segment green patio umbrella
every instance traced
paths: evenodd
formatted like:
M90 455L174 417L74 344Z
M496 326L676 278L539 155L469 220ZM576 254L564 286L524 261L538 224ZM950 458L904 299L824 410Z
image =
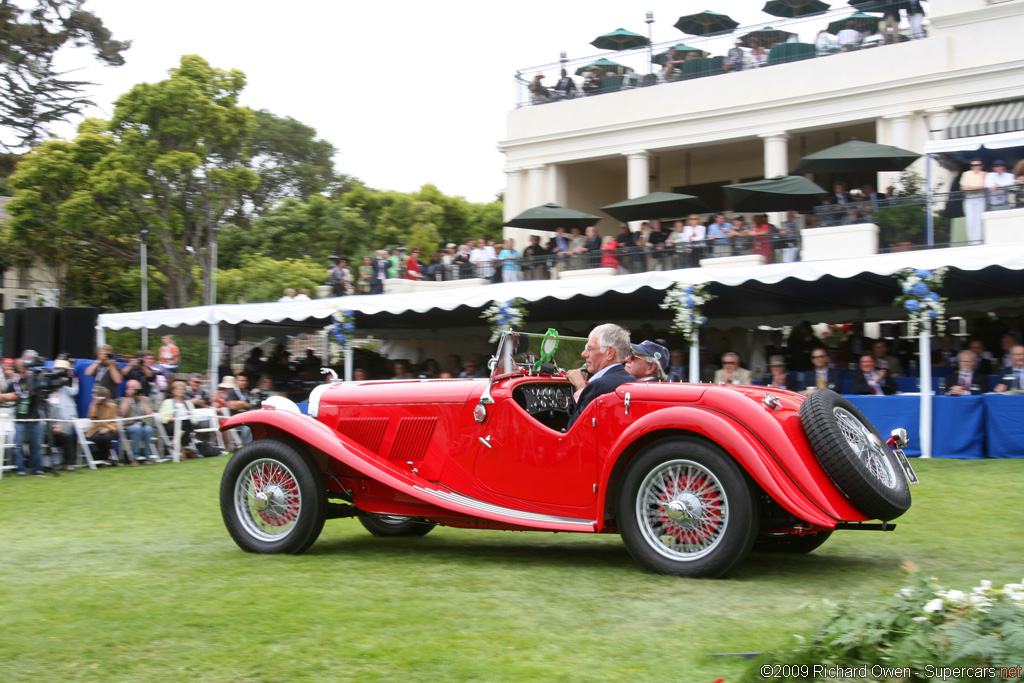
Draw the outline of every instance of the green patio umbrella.
M880 18L876 16L859 12L857 12L842 19L836 20L828 24L827 31L835 36L842 30L847 28L848 24L852 23L854 29L862 33L873 33L877 31Z
M646 37L622 28L618 28L613 32L599 36L589 44L600 49L617 50L624 50L648 45L651 41Z
M823 13L831 7L826 3L819 0L768 0L762 11L774 16L786 18L792 18L808 16Z
M587 65L583 66L576 70L575 75L582 75L584 72L593 68L597 68L601 70L602 74L610 70L616 71L617 73L622 74L625 67L622 65L604 58L600 58L594 62Z
M894 172L903 170L922 155L915 152L892 146L857 140L852 140L803 157L794 174L817 173L866 173L887 171Z
M778 43L785 43L794 33L783 30L777 29L767 26L762 29L756 30L742 36L742 43L744 47L750 47L749 40L754 37L758 38L759 42L762 47L769 48Z
M697 48L691 47L681 43L674 46L675 50L679 53L698 52L701 57L705 57L709 54L707 51ZM663 66L668 59L669 53L667 51L653 56L651 62Z
M507 226L528 229L554 231L559 227L570 228L574 227L583 228L594 225L601 217L566 208L553 203L549 203L528 209L504 224Z
M740 24L728 16L715 12L706 10L699 13L679 17L674 26L682 32L692 35L706 35L732 31Z
M723 186L726 197L734 211L740 212L759 211L807 211L820 203L827 191L811 181L801 176L779 176L751 182Z
M882 0L849 0L847 4L863 12L882 12ZM909 0L897 0L895 9L909 9L910 5Z
M664 192L655 192L644 196L626 200L602 207L600 209L618 220L626 222L630 221L680 217L692 213L702 213L713 211L703 200L698 197L684 194Z

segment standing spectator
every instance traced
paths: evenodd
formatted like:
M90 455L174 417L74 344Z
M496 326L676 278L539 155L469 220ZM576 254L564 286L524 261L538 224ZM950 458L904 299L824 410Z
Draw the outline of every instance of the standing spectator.
M864 354L860 359L858 368L851 370L851 393L859 395L891 395L897 393L897 386L894 379L890 377L885 369L876 368L874 357L870 354Z
M402 245L398 245L395 249L390 258L390 264L388 268L388 278L400 279L404 277L406 256L406 247Z
M614 237L610 236L603 237L603 244L601 248L601 267L614 269L616 274L624 274L627 272L620 262L620 259L617 253L618 245Z
M911 32L911 38L914 40L923 39L925 36L923 25L925 14L920 0L909 0L909 7L907 11Z
M293 302L295 297L297 293L295 289L290 287L283 290L283 296L278 299L277 303L288 303ZM336 296L341 296L341 294L336 294Z
M85 375L95 377L95 386L101 386L107 389L109 397L116 395L118 386L124 380L116 361L113 347L108 344L104 344L99 349L95 361L86 368Z
M502 251L498 254L498 258L502 265L502 280L506 282L518 282L520 279L519 254L515 247L513 238L509 238L504 241Z
M547 246L548 252L554 256L550 267L551 279L558 279L559 273L565 269L567 256L571 249L571 244L568 237L566 236L564 227L560 226L556 228L555 235L549 242Z
M337 297L344 296L347 292L351 278L348 268L347 260L343 258L338 258L334 267L329 270L328 275L328 283L331 287L333 296Z
M475 275L479 278L491 279L495 275L494 262L497 257L493 247L487 244L484 238L477 239L477 245L470 253L470 261L475 267Z
M441 259L444 271L443 279L447 281L459 279L454 272L454 260L457 254L457 247L455 243L449 242L446 246Z
M139 350L136 357L130 365L125 375L126 380L137 380L141 386L141 395L150 396L158 390L166 389L166 378L158 370L155 365L155 356L151 350Z
M112 442L117 436L117 407L111 399L111 394L106 387L100 386L95 389L93 401L89 408L88 417L92 422L85 436L92 441L96 448L97 460L113 464L110 460L110 450Z
M71 365L66 359L59 359L53 362L53 372L58 373L66 373L68 378L67 383L62 385L53 392L46 403L46 411L48 419L53 420L49 424L55 445L61 449L63 456L62 465L56 468L71 472L75 466L77 445L74 421L79 417L75 398L78 394L79 388L78 379L71 374Z
M303 288L298 290L298 293L294 296L294 302L311 301L310 293L308 289Z
M988 194L988 210L1002 210L1011 208L1007 188L1012 186L1016 183L1014 174L1007 172L1006 162L1001 159L996 159L992 164L992 171L986 174L985 184Z
M35 388L34 365L37 361L38 355L35 350L25 350L18 362L14 363L15 373L11 375L10 386L14 395L13 400L17 401L15 415L17 420L38 420L44 416L44 405ZM26 436L29 441L29 472L35 476L44 476L42 466L42 450L44 435L44 423L40 421L15 422L14 447L15 470L18 476L25 476L26 472L23 446Z
M158 350L160 364L165 375L170 376L177 372L180 364L180 352L179 348L175 343L173 336L168 334L161 337L162 344Z
M405 279L414 280L423 280L419 258L420 256L420 248L414 247L411 251L408 258L405 262L403 276Z
M370 280L370 294L378 294L383 293L384 280L388 278L388 271L389 263L386 250L381 249L376 251L376 256L372 263L372 272Z
M423 275L425 280L436 281L441 281L444 279L445 269L442 260L442 255L438 252L432 252L429 263L423 267Z
M975 370L976 357L974 352L966 350L960 352L957 357L958 372L949 374L944 378L942 390L944 394L952 396L979 395L986 392L989 381L989 375Z
M124 431L133 444L133 451L134 457L130 464L136 467L140 461L145 464L151 464L147 454L153 433L153 427L148 419L134 419L125 423ZM119 411L121 418L144 418L153 414L151 399L142 393L140 383L136 380L131 379L126 382L125 395L121 402Z
M886 44L892 44L898 41L899 37L898 27L899 19L899 5L896 0L880 0L877 7L877 11L880 11L883 15L879 23L879 32L884 38Z
M370 256L363 256L361 265L357 269L357 278L356 291L360 294L369 294L373 272L372 262Z
M193 404L185 399L186 383L179 380L172 383L171 388L171 396L163 401L160 408L159 417L162 424L168 425L168 436L173 436L173 424L178 423L180 430L180 439L178 444L186 458L196 457L195 451L191 447L191 434L197 421Z
M540 243L540 237L534 234L529 237L530 244L524 249L522 265L525 280L540 280L547 279L546 259L549 253Z
M471 251L467 245L464 244L459 246L456 255L452 258L453 268L453 279L466 279L472 277Z
M745 52L743 48L741 39L736 39L733 47L728 50L726 54L722 65L723 71L742 70L744 64Z
M817 56L829 55L838 51L839 47L830 33L825 29L821 29L817 35L814 43Z
M863 38L862 34L856 30L855 22L847 22L846 27L839 31L837 35L838 49L845 52L859 49Z
M598 267L601 259L602 239L597 233L595 226L589 226L585 229L584 242L584 249L586 256L584 261L585 267Z
M574 227L570 229L570 255L571 253L570 267L574 269L579 269L583 267L585 262L584 255L587 251L586 244L586 238L578 227Z
M217 379L218 383L228 376L234 376L234 371L230 364L230 360L229 356L225 354L222 357L219 365L217 369Z
M972 245L982 244L982 214L985 210L986 205L985 190L987 176L983 169L984 165L980 158L973 158L970 163L970 169L961 175L959 186L964 195L963 205L967 226L967 235L968 243Z
M900 361L897 357L890 354L888 342L883 339L880 339L875 341L872 347L873 356L875 361L875 367L881 369L886 369L891 377L903 376L903 369Z
M651 223L651 231L647 240L649 251L652 255L652 270L662 271L668 269L669 259L671 258L670 245L668 243L668 235L662 228L660 220L654 219Z

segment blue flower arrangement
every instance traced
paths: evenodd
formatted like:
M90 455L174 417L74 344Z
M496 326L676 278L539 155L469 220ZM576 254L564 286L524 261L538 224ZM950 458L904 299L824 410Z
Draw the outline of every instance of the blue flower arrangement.
M928 322L932 322L937 332L942 333L945 328L945 298L940 296L936 291L941 285L947 272L947 268L943 267L932 270L920 269L904 269L895 274L899 281L902 294L895 298L893 305L904 307L908 315L908 335L917 334L917 329Z
M496 301L482 313L480 317L491 323L492 334L490 339L492 343L500 337L501 332L511 329L521 329L527 315L525 308L525 300L518 298L502 302Z
M678 283L666 293L664 301L659 305L663 309L672 309L675 313L672 326L673 331L683 334L687 339L691 339L694 332L707 322L707 317L701 314L703 305L716 297L705 291L705 285L685 285Z

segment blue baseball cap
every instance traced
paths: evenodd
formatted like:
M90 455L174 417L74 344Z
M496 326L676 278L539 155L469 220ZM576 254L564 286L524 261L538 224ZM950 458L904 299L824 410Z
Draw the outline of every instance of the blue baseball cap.
M659 362L663 370L667 371L669 366L669 351L663 346L653 341L646 340L638 344L631 344L631 348L635 354L654 358L656 362Z

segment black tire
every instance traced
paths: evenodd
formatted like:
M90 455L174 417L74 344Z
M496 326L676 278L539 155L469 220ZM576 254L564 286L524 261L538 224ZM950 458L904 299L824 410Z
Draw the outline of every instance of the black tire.
M228 531L239 547L248 552L301 554L313 544L322 530L326 516L327 494L323 476L315 461L305 452L290 442L279 439L267 438L254 441L241 448L232 456L223 473L220 491L220 500L222 515Z
M759 535L756 539L753 548L754 552L769 552L795 554L806 554L812 552L826 542L833 532L829 530L813 534L797 535L792 534L773 536Z
M911 495L906 477L897 457L873 425L850 401L830 390L824 389L813 392L802 404L800 412L804 429L813 450L823 469L855 508L867 516L886 521L895 519L908 510L911 504Z
M630 554L644 569L656 573L690 577L722 577L747 557L758 530L758 508L754 491L741 467L728 455L715 446L699 439L680 437L659 441L645 448L628 467L616 500L617 521L621 536Z
M361 515L358 520L372 535L379 537L419 537L424 536L434 528L437 524L415 517L404 517L396 516L376 517Z

